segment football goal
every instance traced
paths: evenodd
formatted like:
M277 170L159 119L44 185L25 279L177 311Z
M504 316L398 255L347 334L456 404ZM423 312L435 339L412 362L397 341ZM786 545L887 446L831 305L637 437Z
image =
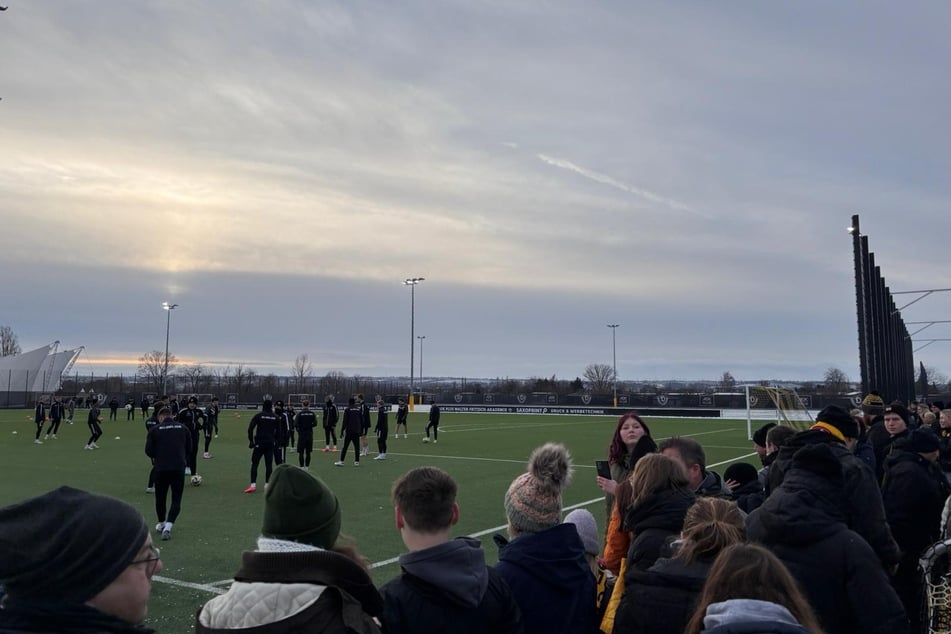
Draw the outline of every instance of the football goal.
M315 394L288 394L286 402L288 404L296 409L300 408L305 400L309 402L312 408L317 403Z

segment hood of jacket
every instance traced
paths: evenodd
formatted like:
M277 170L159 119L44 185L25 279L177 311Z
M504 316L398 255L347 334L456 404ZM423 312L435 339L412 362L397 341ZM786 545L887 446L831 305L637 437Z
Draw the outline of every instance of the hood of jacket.
M808 544L825 538L846 529L842 495L843 487L842 466L830 446L816 443L801 448L794 456L781 486L768 497L759 508L753 511L747 518L747 531L749 539L766 544Z
M730 494L729 489L724 486L722 479L717 473L710 471L706 471L703 479L695 490L695 494L699 497L729 497Z
M430 587L421 592L437 595L430 598L441 598L452 603L472 609L482 603L488 584L488 572L485 562L484 553L478 540L467 537L461 537L432 547L399 556L399 563L405 572L426 582Z
M573 524L560 524L539 533L520 535L500 548L499 561L515 565L542 584L559 588L572 584L578 584L580 580L592 574L586 561L583 544Z
M768 624L772 627L779 625L791 626L805 631L788 609L783 606L771 602L751 599L733 599L727 601L709 604L703 623L704 631L719 627L741 624L759 623ZM763 631L776 631L771 628Z

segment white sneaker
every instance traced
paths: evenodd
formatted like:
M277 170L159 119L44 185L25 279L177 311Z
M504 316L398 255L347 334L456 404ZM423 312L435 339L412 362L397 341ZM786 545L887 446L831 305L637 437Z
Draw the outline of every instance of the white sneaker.
M423 443L428 443L430 442L429 437L424 437L422 440Z
M93 449L98 449L100 448L97 443L93 442L94 443L90 443L90 447Z
M360 466L360 462L359 461L355 461L354 464L355 467L359 467Z
M384 460L386 459L386 455L384 454L379 454L373 459L376 460Z
M345 462L343 461L337 461L333 463L335 465L333 466L338 466L340 467L345 466Z
M57 435L56 434L52 434L51 437L53 439L57 439Z
M170 540L171 536L171 529L167 528L165 528L162 532L162 533L161 537L162 541L166 541Z
M34 440L34 444L43 444L43 441L42 441L37 438L37 439Z
M165 522L160 522L156 524L155 530L158 532L162 532L165 526Z
M433 442L434 444L438 443L438 440L434 439Z
M151 494L155 492L155 488L153 487L147 487L145 491L147 492L145 493Z
M92 450L92 448L91 446L87 444L88 445L84 446L84 450Z
M186 467L184 475L187 476L188 476L192 475L191 470L189 467Z
M50 436L51 435L47 434L44 436L44 440L49 440Z

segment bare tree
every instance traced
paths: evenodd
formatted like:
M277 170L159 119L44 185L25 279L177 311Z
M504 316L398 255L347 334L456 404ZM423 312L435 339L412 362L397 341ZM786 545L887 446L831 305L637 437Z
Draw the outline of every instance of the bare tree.
M829 367L824 374L824 386L827 391L834 394L839 394L848 391L849 383L849 378L841 369L834 367Z
M728 371L724 371L722 375L719 382L719 389L722 391L730 391L734 389L736 385L736 381L732 374Z
M236 392L240 395L249 389L257 374L252 369L247 368L242 364L238 364L234 370L234 377Z
M178 375L183 378L186 391L195 394L203 392L206 388L210 378L205 368L200 364L181 366L178 370Z
M304 392L304 384L307 378L313 376L313 368L312 364L309 360L309 355L306 353L301 353L295 360L293 368L293 375L296 385L296 390L299 394Z
M933 391L938 392L942 391L946 388L949 381L948 376L933 366L925 366L924 370L927 381Z
M153 350L140 357L137 372L137 377L148 384L153 390L158 391L162 388L162 382L166 361L165 353L160 350ZM168 354L169 377L174 373L174 367L178 361L174 354Z
M2 357L19 354L22 352L18 341L18 337L10 326L2 325L0 328L0 357Z
M334 370L328 372L325 376L321 378L319 385L320 392L323 394L336 394L342 389L347 380L346 375L340 371Z
M589 364L585 369L583 373L583 377L588 384L589 389L593 392L599 393L608 391L612 387L614 378L613 371L613 367L609 364L595 363L597 364Z

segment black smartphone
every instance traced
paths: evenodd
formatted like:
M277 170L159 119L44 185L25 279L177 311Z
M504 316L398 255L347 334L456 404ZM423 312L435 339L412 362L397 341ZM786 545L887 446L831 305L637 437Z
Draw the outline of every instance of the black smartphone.
M608 461L602 460L596 460L595 464L597 472L597 475L606 479L610 479L612 478Z

